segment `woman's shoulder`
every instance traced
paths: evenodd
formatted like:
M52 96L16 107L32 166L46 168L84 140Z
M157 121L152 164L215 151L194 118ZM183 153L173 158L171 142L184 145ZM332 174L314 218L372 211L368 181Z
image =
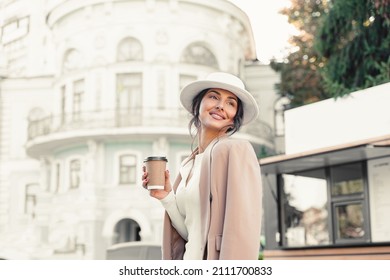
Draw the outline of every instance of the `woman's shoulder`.
M257 163L258 161L255 151L251 143L247 140L232 138L228 138L220 141L216 143L210 155L218 165L221 165L222 163L237 164L237 168L238 167L249 164L251 165Z
M230 137L227 137L218 142L219 145L234 146L244 146L251 145L249 141L245 139L234 138Z
M216 151L230 151L233 149L246 150L248 149L253 150L253 148L251 144L248 140L242 139L240 139L228 137L217 142L214 149Z

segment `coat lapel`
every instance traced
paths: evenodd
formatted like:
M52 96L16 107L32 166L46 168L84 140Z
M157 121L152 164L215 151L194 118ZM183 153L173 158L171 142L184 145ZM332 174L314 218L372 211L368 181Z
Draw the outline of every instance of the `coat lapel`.
M211 216L211 202L212 198L211 191L211 175L212 155L212 151L215 145L226 137L221 137L215 139L209 144L204 152L201 168L199 189L200 195L200 204L201 233L202 249L205 251L207 244L208 235L210 226Z

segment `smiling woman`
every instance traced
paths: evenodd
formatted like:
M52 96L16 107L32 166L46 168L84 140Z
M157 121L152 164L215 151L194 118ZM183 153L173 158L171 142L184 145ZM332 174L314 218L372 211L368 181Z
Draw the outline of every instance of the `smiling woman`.
M201 102L200 107L200 122L203 126L201 131L216 131L218 134L222 132L227 133L223 130L227 130L226 131L232 127L237 111L237 97L230 92L222 89L209 89L206 93Z
M213 138L222 133L233 133L238 130L241 125L243 112L241 102L234 94L227 90L216 88L204 90L193 99L193 113L194 117L190 123L190 129L192 124L194 124L198 132L203 131L203 137L209 137ZM206 136L206 133L211 134L210 136Z
M163 190L150 190L150 195L160 200L166 211L164 220L163 243L163 259L185 259L189 260L212 259L257 259L259 254L262 201L262 188L259 165L253 148L248 141L233 139L228 137L240 129L241 125L245 125L257 118L259 112L255 99L246 89L242 81L232 74L218 72L209 74L206 79L193 82L183 88L180 97L182 105L193 115L189 125L190 135L193 125L197 133L193 137L197 142L197 147L188 158L183 161L175 183L171 185L169 171L165 172L165 185ZM144 188L149 182L148 172L144 171L142 178Z

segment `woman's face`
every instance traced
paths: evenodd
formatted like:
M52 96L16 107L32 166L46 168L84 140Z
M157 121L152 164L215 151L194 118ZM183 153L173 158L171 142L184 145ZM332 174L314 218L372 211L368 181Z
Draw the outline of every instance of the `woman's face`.
M238 100L236 96L229 91L221 89L214 88L208 90L204 96L200 104L199 113L199 118L202 128L208 130L213 130L219 133L220 131L226 132L226 130L229 126L233 125L233 121L238 109Z

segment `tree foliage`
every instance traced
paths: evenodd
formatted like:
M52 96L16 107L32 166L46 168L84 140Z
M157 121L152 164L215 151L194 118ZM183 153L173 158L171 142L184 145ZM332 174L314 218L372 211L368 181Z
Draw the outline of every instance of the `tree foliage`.
M330 97L324 90L321 74L319 70L324 66L323 60L314 47L314 41L317 30L320 25L321 21L328 9L328 1L324 0L291 0L291 6L282 10L281 14L286 15L290 24L296 27L298 34L290 38L290 42L292 50L283 63L275 60L271 60L271 67L276 71L281 73L281 83L276 85L279 93L284 96L288 96L291 100L291 104L293 107L318 101Z
M390 81L390 0L332 0L330 9L321 26L315 40L315 47L321 56L324 62L324 66L321 72L324 82L324 88L335 97L342 96L356 90L369 87Z
M297 106L332 97L339 97L354 91L390 81L390 0L291 0L291 6L280 11L287 16L289 22L297 28L298 34L289 39L292 49L283 63L271 60L271 67L281 74L281 83L276 85L280 95L289 96L292 106Z

